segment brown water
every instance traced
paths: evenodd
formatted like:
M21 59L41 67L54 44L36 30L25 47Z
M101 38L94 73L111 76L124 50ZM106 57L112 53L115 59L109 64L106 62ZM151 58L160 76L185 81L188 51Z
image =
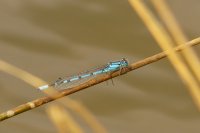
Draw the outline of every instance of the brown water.
M49 82L61 76L69 75L94 66L100 65L112 60L120 59L125 56L131 63L144 58L161 51L139 18L131 8L127 1L113 0L108 1L106 0L42 0L0 0L0 58L14 65L38 76ZM165 59L158 62L136 70L124 76L114 79L115 87L110 84L108 86L104 83L83 91L74 94L70 97L83 103L100 121L107 129L111 133L170 133L198 133L200 129L200 117L185 87L167 60ZM56 130L45 113L45 105L12 118L0 123L0 133L54 133ZM44 96L32 87L18 79L1 72L0 75L0 111L2 112L14 107L42 96ZM170 0L170 5L175 13L183 28L190 39L198 37L200 32L199 26L200 20L199 7L200 1L195 0L185 1L176 1ZM195 47L199 50L199 46Z

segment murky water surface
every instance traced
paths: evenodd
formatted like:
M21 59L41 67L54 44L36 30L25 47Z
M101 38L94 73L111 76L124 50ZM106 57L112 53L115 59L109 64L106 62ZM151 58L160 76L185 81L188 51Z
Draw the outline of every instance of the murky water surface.
M39 77L49 82L61 76L66 76L96 66L101 65L111 60L119 59L125 56L131 63L161 51L156 44L142 22L129 5L127 1L117 0L34 0L0 0L0 58ZM198 133L200 129L200 117L185 87L167 60L163 60L139 69L128 74L114 79L115 85L103 83L72 95L70 97L83 103L100 121L110 132L115 133L162 133ZM5 133L53 133L57 131L45 113L45 105L31 111L27 112L5 121L0 124L0 132ZM43 94L37 91L32 87L18 79L1 72L0 75L0 111L2 112L21 104L43 96ZM189 39L197 38L200 34L199 26L200 20L199 7L200 1L195 0L185 1L176 1L170 0L170 5ZM199 45L196 50L200 51Z

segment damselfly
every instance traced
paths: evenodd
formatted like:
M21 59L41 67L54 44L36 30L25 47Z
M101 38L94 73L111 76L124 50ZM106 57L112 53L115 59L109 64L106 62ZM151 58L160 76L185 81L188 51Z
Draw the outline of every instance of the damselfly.
M37 88L40 90L44 90L50 88L48 87L53 87L57 89L64 88L68 88L70 84L76 83L78 81L84 81L94 76L103 74L110 73L115 71L120 70L128 66L128 61L124 58L122 59L117 61L113 61L108 63L107 64L100 67L95 68L84 72L79 73L69 77L61 78L60 78L53 83L48 85L44 85Z

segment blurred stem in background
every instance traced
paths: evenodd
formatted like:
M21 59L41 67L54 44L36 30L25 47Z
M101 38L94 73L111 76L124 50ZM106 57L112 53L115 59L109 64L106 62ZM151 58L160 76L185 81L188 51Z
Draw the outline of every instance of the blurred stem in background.
M179 45L184 43L188 41L182 30L179 25L175 17L174 17L167 4L165 1L166 0L152 0L152 2L160 17L163 21L167 27L169 31L172 36L172 37L175 41L176 44ZM186 48L188 49L183 50L183 55L186 60L190 68L191 66L192 71L196 77L198 81L196 82L200 82L200 69L198 68L200 65L199 59L197 57L195 53L191 47Z
M69 108L73 111L77 113L79 116L83 118L83 119L90 127L95 133L104 133L108 132L106 130L95 117L88 109L74 100L73 100L66 97L63 99L58 101L60 102L64 105ZM25 82L36 88L44 84L48 84L45 81L33 75L28 72L10 64L2 60L0 60L0 70L13 76L20 79ZM51 88L46 91L43 91L50 96L52 96L59 93L55 90L56 89ZM36 106L31 102L27 104L31 106L31 108L33 108ZM67 119L69 117L63 117L63 119ZM7 115L12 115L12 113L10 110L10 114ZM64 120L62 121L66 121L68 120ZM67 125L70 126L70 124ZM52 108L51 111L53 110ZM61 130L63 129L58 129ZM26 110L25 108L24 110ZM65 115L64 113L63 115ZM68 115L67 113L66 115ZM70 119L72 119L71 117Z
M57 128L59 133L83 133L83 131L79 125L74 120L70 115L70 113L62 107L57 105L52 105L48 106L47 110L47 114L48 114L50 118Z
M184 82L188 87L194 101L199 110L200 110L200 89L199 84L194 77L188 68L186 64L184 64L183 59L180 58L172 49L175 44L171 37L170 36L164 28L159 22L150 10L145 5L142 0L129 0L129 1L131 5L136 11L143 21L154 38L163 50L169 50L169 59L172 63L174 67ZM194 69L198 69L196 65L194 68ZM198 71L198 70L194 70L194 72L199 72ZM181 35L176 35L179 36L183 36ZM190 60L193 60L191 57ZM195 59L198 57L194 57ZM196 73L197 76L198 73Z
M84 106L82 103L78 102L77 102L74 100L67 98L68 99L64 101L63 99L61 102L62 104L69 108L73 110L81 117L82 117L83 120L90 125L90 128L96 133L107 133L106 129L102 126L92 113L85 107Z

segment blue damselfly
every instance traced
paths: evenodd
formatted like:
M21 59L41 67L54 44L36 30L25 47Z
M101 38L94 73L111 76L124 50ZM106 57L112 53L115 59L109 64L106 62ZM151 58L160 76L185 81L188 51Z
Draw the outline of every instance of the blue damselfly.
M44 85L37 88L40 90L44 90L50 88L48 87L53 87L57 89L63 88L67 89L66 88L72 84L77 83L77 81L84 81L88 79L97 75L105 74L110 73L115 71L120 70L128 66L128 61L124 58L122 59L117 61L113 61L108 63L107 64L100 67L95 68L84 72L79 73L69 77L61 78L60 78L51 84L47 85Z

